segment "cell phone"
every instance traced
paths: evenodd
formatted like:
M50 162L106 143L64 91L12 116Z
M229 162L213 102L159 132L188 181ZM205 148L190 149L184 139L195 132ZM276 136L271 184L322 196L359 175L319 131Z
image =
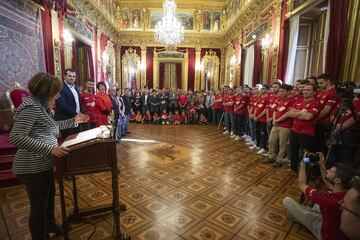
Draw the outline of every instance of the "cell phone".
M303 162L306 163L310 163L310 157L306 156L303 157Z

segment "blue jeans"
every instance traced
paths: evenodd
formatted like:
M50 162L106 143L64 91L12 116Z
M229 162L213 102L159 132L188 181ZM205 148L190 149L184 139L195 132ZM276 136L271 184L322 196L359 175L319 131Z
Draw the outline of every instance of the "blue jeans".
M118 140L120 140L122 136L123 124L122 122L118 121L115 132L115 138Z
M124 133L126 134L128 132L129 126L130 115L125 115L124 128Z
M224 115L225 119L225 123L228 131L229 131L233 132L234 130L234 113L232 112L226 112L225 110L224 114L225 113Z
M250 130L252 141L256 142L256 123L253 119L249 119L250 121Z

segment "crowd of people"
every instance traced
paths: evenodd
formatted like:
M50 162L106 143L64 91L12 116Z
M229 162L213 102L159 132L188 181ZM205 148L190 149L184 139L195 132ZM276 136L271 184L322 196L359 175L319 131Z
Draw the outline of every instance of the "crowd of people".
M9 138L18 149L12 169L24 183L30 200L31 209L29 223L31 234L34 239L46 239L48 233L62 234L61 228L56 224L54 216L54 202L55 192L53 176L54 156L61 157L69 154L69 149L58 145L59 129L61 133L61 140L74 133L103 125L109 125L112 118L116 127L114 132L117 140L129 133L129 121L134 121L140 124L185 124L196 123L223 126L223 134L235 141L244 141L250 149L264 156L263 163L271 163L274 168L290 163L290 169L298 174L298 186L305 196L315 204L311 209L288 197L282 201L290 217L305 226L319 239L359 239L360 235L357 227L360 226L360 180L354 168L358 159L354 159L358 144L359 136L360 100L358 95L353 98L346 97L347 107L344 107L344 96L340 96L332 84L330 77L325 74L298 81L292 86L276 81L269 86L263 85L225 88L214 91L186 91L179 89L121 89L114 87L107 88L105 82L97 82L95 94L93 80L87 81L84 89L80 92L76 85L76 72L66 68L63 82L49 74L38 73L29 82L28 87L31 94L18 109L15 118L15 122ZM327 190L319 190L309 185L309 162L318 167Z

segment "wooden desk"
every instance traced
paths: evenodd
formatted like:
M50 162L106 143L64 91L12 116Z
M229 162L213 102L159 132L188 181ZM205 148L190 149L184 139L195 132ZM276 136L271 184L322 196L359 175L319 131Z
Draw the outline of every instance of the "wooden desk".
M68 147L70 149L70 153L67 157L56 158L56 174L59 184L60 195L62 216L64 233L64 239L68 239L68 222L77 222L83 218L83 217L112 211L114 220L115 239L132 239L121 233L120 228L120 210L118 186L118 175L116 151L116 145L117 141L113 139L105 139L96 138L84 141ZM101 206L84 210L79 210L77 200L77 194L75 178L76 175L91 174L110 170L112 179L113 200L111 205L105 206ZM69 177L73 178L74 211L73 214L68 217L66 212L64 192L64 178L69 178Z

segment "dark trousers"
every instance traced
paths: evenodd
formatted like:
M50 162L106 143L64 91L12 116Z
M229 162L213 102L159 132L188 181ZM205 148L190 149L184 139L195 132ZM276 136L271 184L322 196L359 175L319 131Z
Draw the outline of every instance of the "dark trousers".
M245 120L245 115L234 114L234 121L235 125L234 134L238 136L242 136L244 134Z
M55 221L54 211L55 199L55 188L53 176L53 169L43 172L32 174L21 174L16 176L25 184L25 186L30 202L30 214L28 222L31 234L33 240L40 240L47 239L48 230L55 226L56 222Z
M359 165L360 159L355 159L358 144L359 144L360 135L358 131L356 130L347 130L345 131L341 131L339 137L336 142L332 147L326 163L326 167L331 167L336 162L341 162L347 165L351 166L355 168ZM354 161L357 160L357 163Z
M290 148L291 154L290 158L291 162L291 168L293 171L297 171L298 169L299 162L303 159L303 154L305 149L311 153L315 153L318 149L318 142L316 136L312 136L303 134L296 133L292 131L291 130L290 137Z
M214 109L214 122L217 126L219 123L223 112L222 109Z
M171 101L169 103L169 113L170 111L174 114L175 114L175 110L179 109L178 108L178 106L177 102Z
M208 122L212 122L213 120L213 110L210 106L209 108L205 108L205 115L207 119Z
M326 155L328 151L328 146L327 148L326 142L328 135L331 130L331 126L323 125L318 124L316 130L319 143L319 150L325 155Z
M256 138L257 146L266 150L268 149L267 143L268 143L267 125L266 123L261 122L257 121L256 124Z

